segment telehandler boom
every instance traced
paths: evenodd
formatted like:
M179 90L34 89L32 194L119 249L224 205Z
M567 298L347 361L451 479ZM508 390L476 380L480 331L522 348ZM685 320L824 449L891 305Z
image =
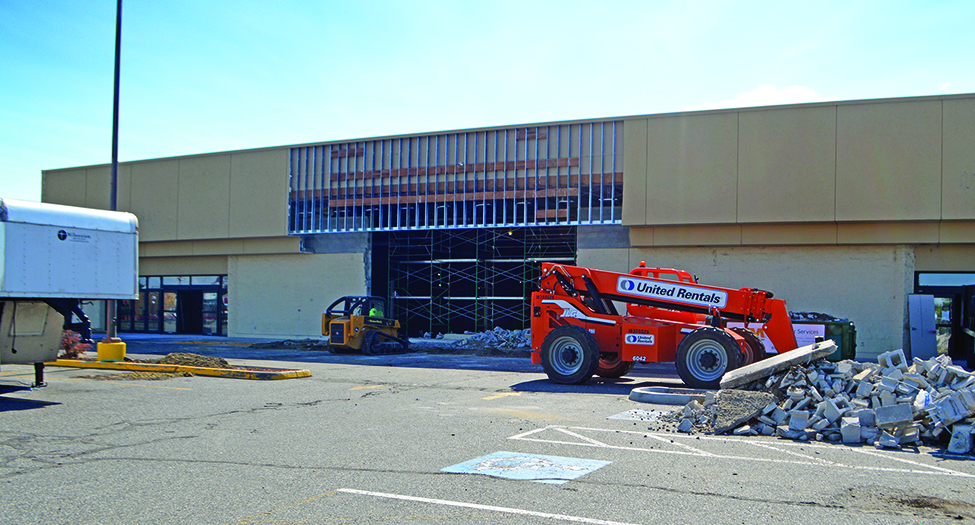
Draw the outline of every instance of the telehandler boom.
M725 372L767 357L764 344L747 326L753 324L760 326L779 352L794 350L797 345L785 301L773 298L772 292L749 288L733 289L702 285L686 271L663 268L647 268L644 262L628 274L546 262L542 266L540 289L532 294L531 334L533 363L541 364L551 380L566 384L580 384L589 381L594 374L604 377L620 377L627 374L637 362L676 362L678 374L686 385L696 388L716 389ZM744 322L745 328L725 326L728 321ZM619 312L618 303L625 304L625 311Z

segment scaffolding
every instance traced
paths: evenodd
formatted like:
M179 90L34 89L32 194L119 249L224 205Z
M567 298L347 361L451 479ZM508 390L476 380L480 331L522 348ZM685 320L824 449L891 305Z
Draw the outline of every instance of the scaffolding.
M540 271L540 261L558 261L575 263L575 227L523 227L519 228L493 228L398 231L381 236L374 234L374 260L386 266L386 291L391 300L393 311L410 335L482 331L494 328L519 329L527 327L529 322L530 293L536 289Z
M371 292L386 295L410 335L487 330L496 327L515 329L527 327L530 292L536 288L541 260L575 262L577 225L621 225L623 190L623 120L608 120L453 132L307 145L290 148L289 234L312 235L345 232L369 232L372 240Z

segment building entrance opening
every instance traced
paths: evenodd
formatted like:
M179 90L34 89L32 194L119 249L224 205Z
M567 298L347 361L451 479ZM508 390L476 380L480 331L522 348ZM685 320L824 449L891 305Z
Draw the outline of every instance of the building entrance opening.
M138 299L118 301L119 330L125 332L140 332L178 334L227 335L227 298L228 276L159 276L139 277L140 289Z
M417 337L425 334L477 332L497 327L510 330L527 328L529 324L530 294L536 290L542 260L574 264L576 251L576 227L562 226L541 227L525 227L394 231L373 233L372 268L372 294L389 298L391 311L387 316L398 319L410 337Z
M180 334L201 334L203 325L203 290L179 290L177 294L176 332Z
M952 358L966 361L970 367L975 360L975 273L916 273L915 293L934 295L934 305L938 352L947 354Z

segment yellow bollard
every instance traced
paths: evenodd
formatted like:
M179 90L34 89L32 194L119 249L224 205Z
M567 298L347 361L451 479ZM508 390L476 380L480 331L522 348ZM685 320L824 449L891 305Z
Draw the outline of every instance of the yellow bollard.
M97 359L100 361L124 361L126 352L126 344L115 338L114 342L99 342L97 345Z

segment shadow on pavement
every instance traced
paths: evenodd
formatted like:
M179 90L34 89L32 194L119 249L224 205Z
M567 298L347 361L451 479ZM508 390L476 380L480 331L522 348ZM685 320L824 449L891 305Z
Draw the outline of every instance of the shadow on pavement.
M48 406L62 404L55 402L39 401L27 399L23 399L0 396L0 412L7 412L43 408Z
M227 359L346 364L370 366L439 369L460 369L539 374L545 375L541 365L534 365L527 357L493 357L461 354L416 352L401 354L370 356L358 354L334 354L325 350L311 349L285 344L270 348L266 347L267 340L200 336L172 336L149 334L121 334L121 338L127 343L126 355L166 355L177 351ZM634 388L648 386L683 386L673 363L640 363L625 378L615 379L595 377L586 385L560 385L543 378L516 384L512 388L519 391L627 394ZM250 347L255 343L262 343L257 347Z

